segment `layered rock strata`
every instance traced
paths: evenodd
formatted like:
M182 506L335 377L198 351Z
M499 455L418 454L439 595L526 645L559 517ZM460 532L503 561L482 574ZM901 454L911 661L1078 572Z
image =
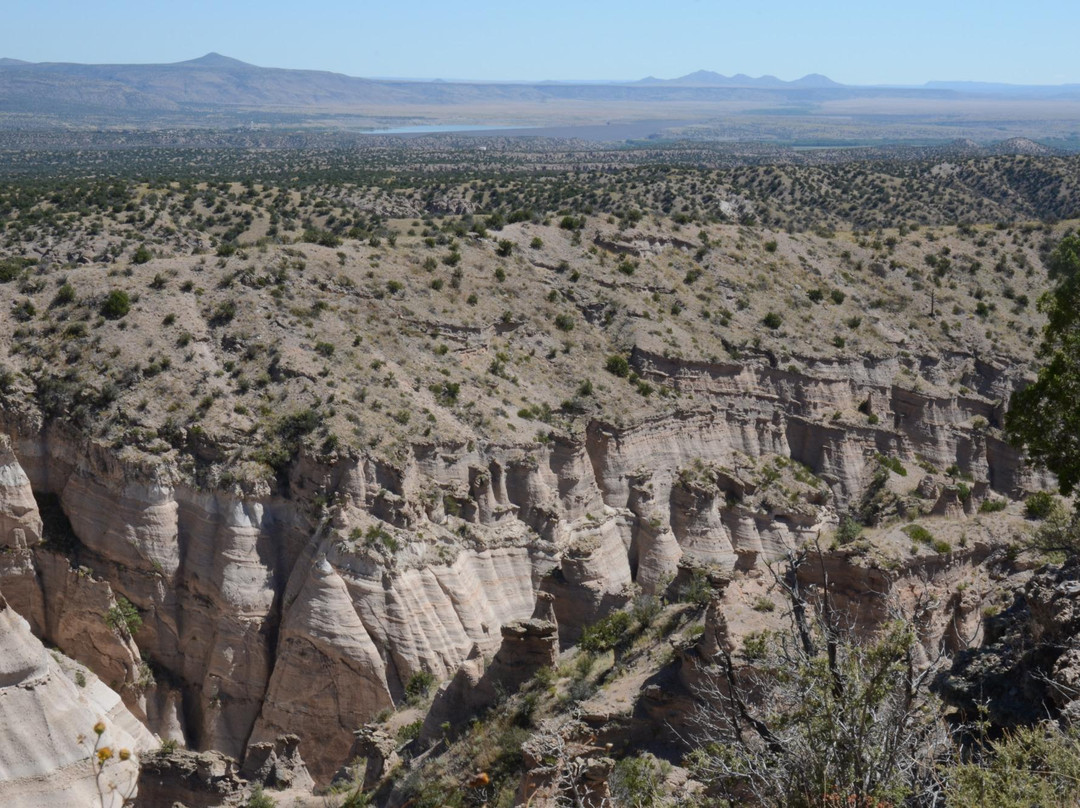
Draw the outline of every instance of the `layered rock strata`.
M93 675L72 664L70 679L59 659L53 657L31 633L29 625L0 595L0 727L0 793L4 805L13 808L36 808L44 804L58 808L84 808L88 805L120 805L120 796L134 793L139 755L157 745L156 740L124 706L119 696Z
M86 664L121 692L128 707L159 735L242 758L248 747L294 732L316 779L325 782L349 757L355 729L404 699L404 685L419 671L449 680L465 661L493 654L515 622L529 619L539 592L549 594L561 644L574 642L584 626L642 591L660 593L688 563L747 571L827 528L872 485L886 456L915 469L952 467L973 479L974 499L996 492L1013 496L1044 484L1000 438L1001 402L1016 383L1014 372L969 357L800 360L801 370L782 369L767 355L694 363L636 351L631 363L642 378L694 396L695 408L625 424L593 419L581 432L513 446L482 443L416 445L394 464L346 453L327 463L301 456L291 464L286 485L252 484L200 489L172 462L96 444L59 423L43 423L33 410L4 413L0 465L0 585L36 633ZM892 381L909 365L930 381L962 381L970 392L961 396L903 389ZM130 630L106 619L130 602L140 619Z

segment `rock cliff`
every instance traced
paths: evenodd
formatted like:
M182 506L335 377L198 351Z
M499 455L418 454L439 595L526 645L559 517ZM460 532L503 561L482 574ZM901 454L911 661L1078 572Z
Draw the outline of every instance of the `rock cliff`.
M125 707L119 696L92 673L57 654L50 654L30 631L29 625L0 595L0 723L5 729L0 735L0 789L5 807L32 808L46 804L60 808L84 808L88 805L120 806L120 795L132 794L138 772L138 755L156 746L158 742Z
M198 487L176 466L117 451L30 411L8 411L0 459L0 585L37 634L85 664L120 691L128 708L159 735L242 758L248 746L295 732L314 776L325 782L346 760L357 728L402 700L406 682L420 671L448 680L470 655L495 654L508 628L531 615L539 593L549 593L562 643L574 642L584 625L629 600L634 591L662 592L684 562L747 571L826 528L880 483L885 456L913 471L905 486L948 480L938 469L952 466L981 492L1015 495L1044 484L997 435L1001 400L1018 381L1014 372L961 357L806 362L800 372L778 369L766 355L722 362L682 362L639 350L630 359L641 377L693 395L700 406L618 425L595 419L581 432L543 443L418 445L395 466L348 453L331 462L303 456L291 468L285 489L251 486ZM923 376L964 380L968 394L939 395L898 387L893 381L900 366L918 365ZM139 618L131 627L106 619L128 602Z

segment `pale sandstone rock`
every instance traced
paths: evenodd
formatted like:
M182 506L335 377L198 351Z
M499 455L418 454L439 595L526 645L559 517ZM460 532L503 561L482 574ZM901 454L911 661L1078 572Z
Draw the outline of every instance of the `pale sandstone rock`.
M393 704L379 653L356 612L345 583L325 558L316 559L310 574L287 611L279 635L278 661L271 679L264 706L250 742L269 741L286 731L303 737L300 754L309 754L316 777L328 778L340 766L353 743L353 729Z
M388 773L400 763L400 758L397 752L397 742L393 737L379 727L365 726L354 732L356 739L349 756L350 760L363 761L363 774L358 778L364 789L372 789ZM354 773L346 768L339 772L335 779L354 780Z
M289 789L310 792L315 785L299 753L300 738L295 735L284 735L271 742L262 742L249 745L240 773L246 779L276 790Z
M446 724L456 730L473 716L495 704L501 695L514 693L541 669L555 667L559 651L559 631L555 616L555 600L549 593L540 592L531 618L513 621L502 626L502 641L490 664L486 663L478 645L473 648L452 679L440 687L425 718L420 739L429 744L442 735Z
M39 543L42 537L42 524L29 480L15 456L12 450L10 441L6 435L0 434L0 547L24 550Z
M0 735L0 790L5 808L37 808L45 804L57 808L83 808L98 801L97 771L91 760L95 738L94 727L100 720L106 725L100 744L118 753L121 748L130 750L135 756L156 746L156 740L126 711L118 695L91 675L85 687L80 687L66 677L61 668L32 634L26 621L16 614L0 596L0 725L5 729ZM125 794L134 784L137 771L136 757L122 762L118 756L107 762L100 779L103 789L114 783Z
M151 808L173 805L178 802L188 808L217 808L240 805L246 783L239 775L236 761L218 752L196 752L180 749L169 752L157 751L144 756L139 774L137 806Z
M1038 487L1047 481L1000 440L972 428L974 418L1000 423L999 401L1015 386L1014 373L957 354L926 363L919 371L931 386L963 378L978 398L905 390L892 384L904 364L900 357L800 361L803 372L784 371L760 356L737 362L690 362L637 351L633 358L642 375L707 395L713 407L618 425L593 422L582 436L531 446L417 445L396 466L364 457L344 457L328 467L303 456L290 472L288 498L267 489L195 490L169 465L137 460L73 434L62 426L12 418L3 428L12 437L0 460L0 539L14 549L0 558L0 584L36 631L116 683L133 683L140 656L151 659L188 693L190 726L182 720L180 692L163 681L150 689L125 688L130 706L161 733L240 757L249 741L269 741L282 732L301 732L306 756L320 777L344 762L353 729L402 696L404 683L419 670L450 678L474 648L489 655L500 645L503 626L530 617L538 590L552 594L562 643L572 643L586 623L627 602L635 590L658 592L674 577L684 557L723 569L752 570L811 536L860 496L878 467L873 454L890 452L912 466L918 454L943 469L953 463L1005 494ZM757 496L738 464L772 455L806 462L827 485L835 500L802 508ZM81 559L95 574L81 577L33 542L42 530L30 489L57 496L85 548ZM121 593L137 606L144 621L135 642L105 633L100 614ZM374 524L395 530L402 549L379 556L345 541L352 528ZM304 503L329 490L339 498L322 530ZM315 659L331 694L312 694L313 711L300 704ZM701 485L680 485L680 472L699 460L716 472ZM960 601L953 611L965 625L977 620L977 609ZM443 494L459 498L462 519L445 513ZM880 420L872 426L858 409L865 404ZM343 697L345 720L329 719Z

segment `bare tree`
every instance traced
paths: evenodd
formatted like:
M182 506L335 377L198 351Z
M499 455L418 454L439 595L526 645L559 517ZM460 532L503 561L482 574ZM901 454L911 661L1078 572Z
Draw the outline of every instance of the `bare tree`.
M553 808L613 808L614 804L608 790L608 778L615 762L607 756L608 749L594 746L590 731L577 720L561 721L550 719L542 724L539 730L523 747L528 772L526 778L527 805L535 807L546 806Z
M910 620L892 617L871 633L855 631L853 623L831 608L827 578L812 602L800 585L798 569L809 560L806 552L790 553L784 570L773 572L789 603L789 627L744 645L739 661L723 642L698 688L699 706L695 719L693 769L722 803L801 808L880 808L905 802L932 806L943 790L937 775L938 764L951 750L950 736L928 688L937 666L916 666L917 635Z

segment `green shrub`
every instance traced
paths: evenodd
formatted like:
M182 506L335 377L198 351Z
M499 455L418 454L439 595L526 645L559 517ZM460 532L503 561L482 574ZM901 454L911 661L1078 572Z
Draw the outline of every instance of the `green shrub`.
M1028 497L1025 503L1025 514L1028 518L1041 520L1047 518L1053 511L1056 499L1051 493L1043 491L1035 493Z
M775 611L776 605L774 601L766 596L758 596L751 607L756 611L764 613L767 613Z
M422 718L400 727L397 732L397 738L400 743L405 743L419 737L422 729L423 723Z
M114 289L109 292L104 301L99 312L106 318L112 320L116 320L124 317L129 313L131 306L130 296L125 291Z
M132 262L137 265L145 264L150 261L153 256L149 249L144 245L140 245L133 255Z
M1033 806L1074 806L1080 803L1080 737L1074 728L1064 732L1055 725L1040 726L1011 730L999 739L987 743L974 760L958 764L946 773L946 788L947 804L952 808L1029 808Z
M413 674L407 681L405 685L405 694L410 703L414 703L422 700L427 697L436 682L436 678L433 673L425 670L420 670Z
M245 808L275 808L277 802L271 797L264 792L262 785L256 785L251 795L245 804Z
M610 373L623 379L629 375L630 369L628 360L622 355L615 354L608 357L605 364L605 369Z
M227 300L220 303L213 311L209 319L210 324L214 326L222 326L232 321L236 315L237 307L235 301Z
M630 632L632 621L631 614L623 611L618 611L610 614L585 628L580 639L580 646L583 650L595 653L610 650L632 638Z
M76 295L74 287L69 283L65 282L58 290L52 301L52 306L60 306L72 303L76 301Z
M981 502L978 511L981 513L993 513L1002 511L1007 507L1007 503L1005 500L995 499L986 499Z
M768 312L762 319L761 323L768 328L774 330L779 328L782 324L782 317L778 314L774 312Z
M13 315L18 322L26 322L33 318L37 312L36 307L30 299L26 299L12 309Z
M744 636L743 640L742 649L743 656L748 660L754 661L762 659L766 656L772 639L769 632L750 632Z
M663 608L662 600L652 595L639 595L634 601L630 612L631 616L639 629L644 629L652 625L656 618L661 612Z
M701 606L707 605L713 596L713 588L705 570L695 569L692 574L689 582L680 587L677 596L679 601Z
M318 429L322 424L323 419L319 412L312 408L308 408L286 416L277 424L277 433L283 440L293 441Z
M22 274L24 269L34 263L34 260L17 257L12 257L10 258L0 259L0 283L5 283L10 282L16 279Z
M394 553L401 549L401 544L394 536L379 525L372 525L367 530L364 536L366 546L373 547L381 546Z
M142 619L134 605L120 594L116 599L116 604L109 609L104 616L106 625L114 631L120 634L134 635L142 626Z
M899 458L877 454L876 458L880 465L901 476L906 476L908 472Z
M304 242L317 244L326 247L335 247L340 246L342 242L340 237L333 233L328 231L316 228L309 228L304 231L302 238Z
M917 524L912 524L904 527L903 532L914 541L929 546L934 542L934 536L930 531L921 525Z
M617 805L650 808L664 804L664 785L672 765L646 753L638 757L626 757L619 760L616 764L610 780L611 791Z
M863 526L857 521L849 515L845 515L840 520L835 536L838 543L842 545L848 544L858 539L862 532Z
M429 390L435 395L438 402L444 406L451 406L457 402L460 392L460 383L456 382L441 382L443 383L430 385ZM442 351L439 355L444 355L447 351Z

